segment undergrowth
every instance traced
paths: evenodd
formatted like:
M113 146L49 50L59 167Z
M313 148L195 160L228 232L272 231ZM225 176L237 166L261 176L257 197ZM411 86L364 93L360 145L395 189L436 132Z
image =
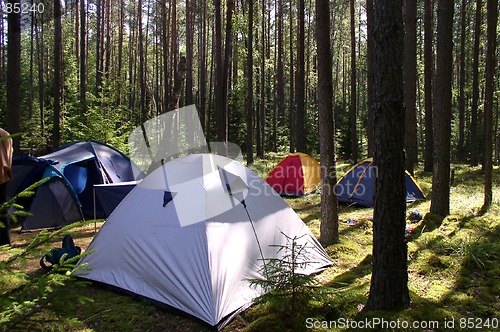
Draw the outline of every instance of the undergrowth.
M373 318L411 322L432 320L442 324L429 330L444 330L444 322L455 321L455 329L460 329L459 323L461 319L498 319L500 291L500 286L497 280L500 273L500 170L495 167L493 190L494 203L486 213L480 212L483 201L483 175L479 167L474 168L464 165L454 165L455 175L450 197L451 213L446 219L429 213L432 175L417 169L416 178L428 199L408 206L408 210L415 210L422 213L424 219L415 221L408 218L407 223L412 232L408 235L408 268L411 308L400 312L360 312L368 297L371 274L372 234L372 209L340 205L339 210L340 243L324 248L336 264L316 277L315 283L319 292L309 298L288 315L310 318L309 322L338 322L342 320L362 321ZM145 302L92 285L77 287L71 281L56 288L68 294L77 294L91 298L93 302L73 303L70 311L54 308L40 308L45 318L57 319L66 331L108 331L125 330L148 331L203 331L208 329L196 322L161 310ZM309 330L314 331L341 330L318 325L308 326L305 318L302 324L291 325L283 320L283 310L289 310L289 306L279 309L265 301L253 306L235 319L224 331L294 331ZM315 235L319 237L320 213L320 196L316 194L301 198L286 198L287 203L297 212ZM280 159L280 155L272 155L264 161L258 160L251 168L264 178ZM0 285L14 285L20 281L3 272L0 276ZM42 320L31 327L36 330L52 330L51 325ZM340 164L338 175L342 175L348 168L348 164ZM358 222L350 226L347 222L348 218ZM482 330L496 330L490 327Z

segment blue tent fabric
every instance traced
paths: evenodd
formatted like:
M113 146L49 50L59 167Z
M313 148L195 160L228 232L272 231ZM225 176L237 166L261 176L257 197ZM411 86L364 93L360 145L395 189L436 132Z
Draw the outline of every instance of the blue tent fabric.
M125 154L116 149L104 143L93 141L88 141L84 142L76 141L65 145L49 154L42 156L42 158L50 159L57 163L54 166L68 179L79 198L85 216L93 217L95 212L97 212L97 217L104 217L106 213L101 205L97 203L94 212L94 185L115 183L131 181L135 180L133 169L136 167Z
M113 211L130 191L137 185L137 181L128 181L130 182L125 182L109 184L105 184L95 185L94 187L96 202L96 206L100 206L100 208L103 212L103 217L108 218Z
M58 170L53 167L53 161L31 157L14 157L12 167L14 175L13 180L7 184L7 196L10 199L17 195L30 186L43 179L48 179L44 183L38 186L35 190L35 195L31 197L19 199L18 203L24 207L24 210L32 214L21 219L23 230L30 230L48 228L58 228L84 219L78 198L73 191L72 187L67 180Z
M366 159L357 164L350 169L346 173L337 183L336 188L336 192L339 202L349 204L353 204L365 207L373 207L374 203L375 184L375 180L378 174L377 168L373 166L372 159ZM414 178L406 170L405 174L406 192L406 200L408 204L417 200L424 200L425 197L421 189Z
M71 183L76 194L81 194L84 190L86 186L88 174L87 168L76 164L70 164L64 168L64 173L69 182Z

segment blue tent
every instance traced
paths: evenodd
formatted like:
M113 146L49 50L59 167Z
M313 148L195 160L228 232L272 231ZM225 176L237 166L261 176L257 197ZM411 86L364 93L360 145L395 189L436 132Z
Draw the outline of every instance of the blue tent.
M66 177L71 184L81 203L84 215L90 217L94 216L95 211L98 217L103 217L104 213L103 209L98 202L94 210L93 186L99 184L103 184L125 182L134 180L134 169L136 167L125 154L114 148L104 143L94 141L78 142L68 143L51 153L43 156L41 158L53 160L57 163L54 166Z
M336 191L339 202L344 203L368 207L374 207L375 178L377 177L377 168L373 166L373 161L371 158L362 161L351 168L346 173L342 178L340 178L336 186ZM424 200L425 198L421 188L411 174L407 171L405 171L406 191L406 201L409 203L418 200Z
M31 157L14 157L12 168L14 176L7 186L7 198L12 198L33 184L43 179L48 179L44 183L38 186L35 190L35 195L28 198L22 198L17 202L32 214L24 218L22 228L24 230L30 230L46 228L58 228L84 219L78 198L74 193L70 184L67 180L53 165L53 161Z

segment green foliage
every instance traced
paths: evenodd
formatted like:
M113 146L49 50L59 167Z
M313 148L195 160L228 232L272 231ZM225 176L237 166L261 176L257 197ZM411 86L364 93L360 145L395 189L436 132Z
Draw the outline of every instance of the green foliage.
M90 300L78 294L61 291L67 282L75 279L71 276L71 272L75 267L75 262L84 255L77 256L67 260L63 256L59 265L55 265L47 274L28 274L19 266L26 266L31 259L36 261L48 251L48 244L73 229L82 225L84 223L76 223L53 232L44 230L37 234L25 248L11 248L7 245L0 247L0 330L31 330L30 326L35 323L39 325L41 320L50 321L53 325L58 312L63 312L72 308L72 303ZM11 200L1 205L0 210L3 214L13 206L17 211L10 216L18 218L27 214L20 205L15 202L20 199L32 196L37 186L41 185L44 181L42 180L31 186ZM83 286L83 282L79 281L73 283L76 287Z
M292 328L296 324L300 325L307 313L304 309L308 307L308 302L318 295L317 288L317 283L314 275L305 275L299 271L307 269L309 248L305 245L300 243L300 237L290 237L282 232L287 240L286 244L272 246L277 248L277 252L282 254L280 258L264 258L264 263L260 271L265 279L251 279L250 282L253 286L261 287L264 293L255 302L268 305L270 311L277 312L285 322L292 322Z

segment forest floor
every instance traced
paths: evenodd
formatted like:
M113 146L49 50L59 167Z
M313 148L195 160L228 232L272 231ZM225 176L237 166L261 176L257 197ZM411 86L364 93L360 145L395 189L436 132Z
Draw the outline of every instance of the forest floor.
M494 171L494 203L486 213L481 213L483 198L483 176L480 167L471 168L465 165L453 165L455 172L454 184L451 189L451 214L444 219L429 213L430 202L431 174L417 169L416 178L428 199L408 206L408 211L420 211L424 217L421 221L407 220L411 232L408 236L408 268L411 308L396 312L361 312L369 292L371 272L372 234L372 209L340 205L339 219L340 243L325 248L336 264L317 276L317 291L311 294L306 303L294 309L280 308L265 302L253 306L233 320L223 331L322 331L361 327L376 328L393 327L397 330L444 330L452 326L456 329L475 329L494 330L499 327L500 297L500 200L500 170L497 166ZM54 299L69 299L49 306L40 305L37 310L8 330L119 331L209 331L206 327L190 320L159 309L149 303L90 284L73 281L51 285ZM316 194L300 198L286 198L287 203L296 211L315 235L319 237L320 196ZM14 274L0 273L0 294L5 294L9 289L45 272L39 268L39 256L32 255L13 268L25 273L24 279ZM85 250L103 221L92 222L72 230L76 244ZM25 249L36 234L13 229L14 249ZM278 155L257 163L251 168L263 178L278 160ZM48 247L60 246L61 237L54 237ZM343 174L348 168L348 164L340 164L338 174ZM9 257L8 252L1 252L0 261ZM30 294L11 294L21 298ZM0 316L0 326L5 317Z

